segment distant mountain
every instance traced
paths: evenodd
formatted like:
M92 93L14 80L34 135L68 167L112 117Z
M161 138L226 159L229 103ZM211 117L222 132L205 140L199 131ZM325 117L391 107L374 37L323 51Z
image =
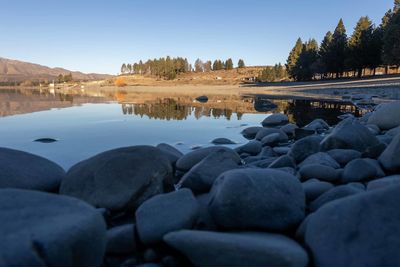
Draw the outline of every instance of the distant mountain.
M71 73L74 80L100 80L107 79L112 77L112 75L91 73L87 74L81 72L75 71L71 71L61 68L52 68L44 66L37 64L3 58L0 57L0 82L19 82L28 80L35 81L41 81L46 80L50 81L57 78L57 76L61 74L64 75Z

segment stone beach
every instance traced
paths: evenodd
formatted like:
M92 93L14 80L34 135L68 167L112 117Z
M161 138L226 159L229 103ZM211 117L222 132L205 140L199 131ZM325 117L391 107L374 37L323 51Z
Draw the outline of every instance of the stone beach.
M335 126L318 118L302 128L290 122L286 114L278 113L267 116L259 125L246 128L241 133L249 142L232 149L233 141L222 136L212 141L213 145L184 154L169 144L160 144L156 147L142 145L109 150L78 163L65 172L60 166L44 158L29 153L0 147L0 266L33 266L98 267L163 266L168 267L191 266L199 267L226 266L273 267L400 266L400 154L400 100L378 105L373 111L358 118L346 116Z

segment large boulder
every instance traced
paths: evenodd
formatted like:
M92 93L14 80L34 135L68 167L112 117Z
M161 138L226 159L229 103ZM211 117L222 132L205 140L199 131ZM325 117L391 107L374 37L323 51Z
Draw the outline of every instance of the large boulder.
M348 118L339 123L329 135L327 135L321 143L321 150L326 151L334 149L353 149L361 152L365 151L368 147L373 146L379 144L378 139L363 125L356 119Z
M317 136L310 136L299 140L294 143L289 152L289 155L298 163L302 162L305 159L309 156L316 153L320 151L320 147L321 137Z
M275 113L270 115L263 120L261 124L265 127L271 127L283 125L287 124L289 121L288 116L282 113Z
M379 190L375 190L334 201L322 207L309 218L305 235L305 243L310 249L315 266L324 267L350 266L354 267L377 266L400 266L400 210L397 205L400 201L400 186L398 185Z
M130 209L134 210L147 199L157 194L164 192L164 186L171 186L172 182L172 167L168 158L159 149L149 146L135 146L131 147L121 148L104 152L77 164L68 171L67 177L61 182L60 193L78 198L86 201L94 206L106 208L112 211L116 211Z
M284 231L296 226L301 222L305 215L305 196L300 182L297 178L290 174L282 171L271 169L238 169L225 172L216 180L210 193L211 197L209 205L211 214L218 225L223 228L228 229L241 229L245 230L254 229L258 229Z
M260 141L256 140L252 140L241 146L236 148L235 151L240 154L245 153L252 155L256 155L260 153L262 150L262 144Z
M378 172L376 166L375 166L369 161L365 159L355 159L346 165L343 172L342 177L342 183L359 182L369 180L377 177L378 176Z
M168 157L169 161L170 159L171 164L175 164L178 159L183 156L183 155L184 154L174 147L168 144L162 143L161 143L156 146L156 147L166 154L165 155Z
M380 104L368 119L368 124L374 124L378 126L381 130L387 130L400 126L400 101L395 101L395 102Z
M155 244L161 242L164 235L170 232L185 229L191 229L194 225L199 215L199 205L192 192L188 189L182 189L177 191L166 194L155 196L142 204L137 210L135 214L136 220L136 227L140 240L145 244Z
M263 267L267 266L272 267L304 267L308 266L308 256L305 250L299 244L285 236L276 234L252 232L230 233L224 233L201 231L194 231L182 230L184 231L173 232L168 234L164 237L164 241L170 246L176 249L188 258L195 267L208 267L212 266L225 267Z
M220 174L228 170L234 169L239 167L237 160L232 159L232 155L225 150L218 150L205 158L193 167L184 175L179 183L179 186L189 188L194 192L199 193L208 192L216 179Z
M189 170L195 165L212 153L213 153L219 150L224 150L231 155L232 159L236 160L238 163L241 161L239 155L233 150L229 148L221 146L210 146L212 147L201 148L188 153L181 157L176 163L176 167L178 170L185 171L185 172Z
M103 218L97 210L85 203L77 199L42 192L17 189L0 189L0 266L27 266L38 267L49 266L72 267L97 267L101 265L106 244L106 226Z
M57 192L62 179L65 177L65 171L58 165L42 157L21 151L5 148L0 148L0 188L13 188L34 190L50 192Z
M381 163L385 170L392 172L396 172L400 171L400 134L399 134L394 137L392 141L389 145L380 156L379 158L379 162Z

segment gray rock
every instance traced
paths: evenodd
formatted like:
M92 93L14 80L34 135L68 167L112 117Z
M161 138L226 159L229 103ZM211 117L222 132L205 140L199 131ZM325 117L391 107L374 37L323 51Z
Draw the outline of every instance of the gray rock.
M254 139L256 135L259 131L263 129L263 127L259 126L254 126L246 128L240 133L247 139Z
M255 139L260 141L265 137L271 134L276 133L280 134L280 139L284 140L288 140L288 136L280 129L274 128L263 128L256 134Z
M273 148L273 152L278 155L284 155L288 154L291 148L286 146L278 146L280 147L275 147Z
M179 158L183 156L183 155L184 154L174 147L168 144L162 143L155 146L159 149L163 152L164 152L166 156L167 156L171 163L171 164L175 164Z
M372 146L368 147L362 154L362 157L366 158L377 159L383 152L387 147L388 146L384 143L379 143L379 144Z
M238 169L223 173L215 182L210 193L211 197L209 206L211 214L218 225L227 229L258 229L284 231L293 227L300 223L304 217L305 205L305 196L301 184L297 178L292 175L281 171L270 169Z
M263 267L267 266L272 267L304 267L308 266L308 256L304 249L297 243L285 236L276 234L251 232L231 233L223 233L200 231L189 231L185 230L167 234L164 239L167 244L177 250L188 258L194 266L203 267L217 266L222 267L226 266L233 267Z
M332 158L342 166L344 166L346 165L351 161L355 159L361 158L362 153L356 150L348 149L333 149L326 152L332 157Z
M230 144L235 144L237 143L227 138L217 138L213 140L212 139L211 143L219 145Z
M261 124L265 127L278 126L287 124L289 121L287 115L280 113L275 113L268 116L268 117L263 120Z
M199 206L199 214L198 218L196 222L195 229L202 230L212 230L212 231L217 229L217 226L214 221L210 213L209 209L208 204L210 200L210 194L206 193L207 194L198 195L196 198L198 202Z
M304 127L304 129L311 130L315 131L320 132L324 131L329 130L330 127L324 120L320 119L316 119Z
M368 182L367 186L367 190L371 190L380 189L389 186L396 186L400 184L400 175L391 175L393 176L389 176L378 179Z
M275 146L279 144L281 142L286 142L288 141L287 137L286 139L281 138L281 135L278 133L272 133L262 138L261 142L263 146Z
M398 126L396 127L391 129L386 132L385 134L393 138L395 136L399 134L400 134L400 126Z
M216 151L209 155L189 170L182 178L178 185L182 187L189 188L195 193L208 192L214 182L220 174L228 170L234 169L239 167L237 160L233 160L231 153L221 149Z
M306 164L308 165L303 165L299 170L302 180L308 180L313 178L324 181L329 182L335 182L340 179L339 173L336 169L332 168L332 167L319 164Z
M295 124L290 123L283 126L279 128L281 129L281 130L289 136L292 136L293 137L295 133L295 129L298 129L298 126Z
M387 134L382 135L378 135L376 136L379 141L379 142L384 144L389 145L391 141L392 141L394 136L392 136L387 133Z
M134 252L136 249L136 243L134 229L134 224L124 224L126 225L117 226L112 228L108 230L106 235L107 239L106 254L128 254Z
M189 189L183 189L166 194L157 195L143 203L137 210L135 214L136 220L136 227L140 240L146 245L155 244L161 242L164 235L170 232L185 229L190 229L194 226L199 214L199 204Z
M233 159L237 161L239 163L241 160L238 154L233 150L229 148L221 146L213 146L209 147L203 148L198 149L186 154L177 161L176 166L178 170L185 171L185 172L189 170L195 165L212 153L222 149L229 153Z
M387 130L400 126L400 101L393 101L395 102L380 104L380 105L376 107L376 109L369 118L368 120L368 124L374 124L378 126L381 130Z
M273 148L268 146L264 146L261 151L258 155L263 158L267 158L272 157L278 156L277 155Z
M393 186L348 197L332 202L326 205L313 214L308 222L305 237L305 243L310 249L315 266L333 267L342 266L362 267L369 266L400 266L400 210L397 205L400 201L400 186Z
M380 134L380 129L377 125L373 124L369 124L365 126L367 127L367 128L373 135L377 135Z
M288 154L292 157L293 157L297 164L301 162L309 156L316 153L320 151L320 145L321 137L317 136L310 136L299 140L294 143L290 150Z
M146 200L154 195L164 192L164 186L172 187L172 167L168 158L155 147L145 146L134 146L132 147L120 148L104 152L77 164L68 171L67 177L61 182L60 193L81 199L97 207L102 207L114 211L130 209L134 210Z
M377 138L363 125L355 119L350 119L343 120L343 121L339 123L329 135L327 135L321 143L321 150L326 151L334 149L353 149L362 152L370 146L377 145L379 142Z
M58 165L42 157L21 151L5 148L0 148L0 188L11 188L26 189L50 192L57 192L62 179L65 179L65 171Z
M316 199L321 195L334 187L331 183L327 182L324 182L314 179L302 183L303 188L305 193L307 202L310 202Z
M254 162L249 163L248 165L257 167L262 168L268 168L272 163L276 161L277 158L275 157L270 157L272 158L267 158L262 160L258 160Z
M364 190L354 186L350 185L342 185L333 188L324 193L317 198L317 199L310 203L309 207L310 211L314 212L323 206L332 201L346 197L364 192Z
M299 140L306 137L310 136L315 135L315 131L313 130L306 129L301 128L295 129L295 136L294 134L295 140Z
M301 167L305 165L316 164L318 164L331 167L335 169L339 169L340 167L340 165L328 154L324 152L319 152L309 156L303 161L300 163L299 167Z
M290 156L284 155L280 157L279 157L268 166L268 168L283 168L285 167L296 168L296 165L294 161Z
M369 162L363 159L355 159L349 163L345 166L344 171L342 175L342 182L344 183L357 182L369 180L377 177L377 171L376 167Z
M247 142L246 144L235 149L239 154L243 153L247 153L252 155L256 155L260 153L262 149L262 145L260 141L254 140Z
M385 170L392 172L396 172L400 171L400 134L399 134L394 137L392 141L382 154L381 154L379 158L379 162L381 163Z
M72 267L98 267L102 264L106 243L106 226L102 216L98 211L89 205L77 199L42 192L17 189L0 189L0 266L49 266Z

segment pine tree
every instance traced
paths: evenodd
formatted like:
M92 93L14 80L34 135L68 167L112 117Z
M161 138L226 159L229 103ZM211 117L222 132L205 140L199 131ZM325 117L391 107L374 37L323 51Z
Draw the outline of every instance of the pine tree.
M392 14L388 15L386 24L383 31L383 60L386 65L393 65L399 67L400 65L400 0L395 0L395 4Z
M346 30L342 19L340 19L338 24L332 36L331 50L331 59L330 57L331 65L331 71L335 73L337 78L342 77L345 69L345 65L347 46L347 39Z
M325 36L320 46L319 53L320 62L319 67L319 73L322 73L324 77L326 77L328 73L332 73L333 71L332 60L333 62L332 53L332 45L333 37L332 32L328 31Z
M300 81L306 81L311 80L314 76L314 70L313 65L317 62L318 56L318 44L316 40L314 39L310 39L309 41L303 44L302 52L301 53L297 61L293 71L294 73L294 79Z
M289 54L287 61L286 67L290 78L294 78L295 75L294 70L295 67L298 59L301 53L303 48L303 44L301 38L298 38L295 45Z
M230 57L228 60L226 60L225 66L226 70L232 70L234 68L233 61Z
M126 64L124 62L121 67L121 74L124 74L126 72L127 68Z
M243 59L239 59L238 64L238 68L244 68L245 67L245 63Z

